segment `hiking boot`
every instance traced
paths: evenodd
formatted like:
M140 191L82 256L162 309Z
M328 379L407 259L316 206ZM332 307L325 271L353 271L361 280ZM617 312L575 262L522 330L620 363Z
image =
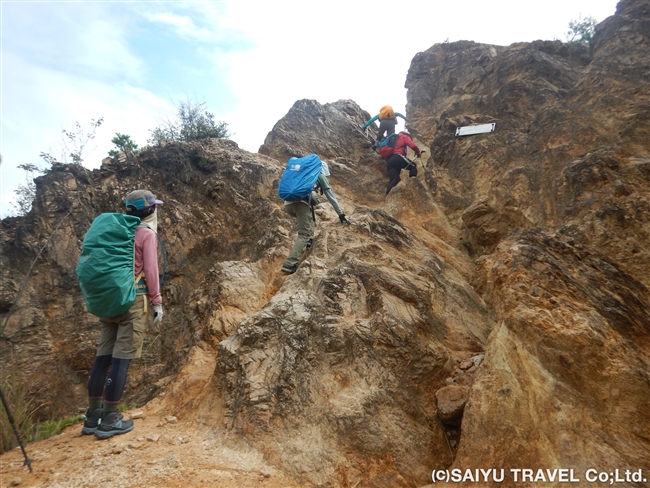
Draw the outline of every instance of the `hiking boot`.
M313 243L313 239L310 238L307 242L306 244L306 248L308 249L311 248L311 247Z
M82 435L89 435L94 434L97 428L101 422L101 416L103 412L102 408L98 408L91 413L86 412L86 417L82 431Z
M297 270L297 266L283 266L281 269L281 271L287 274L292 274L296 272Z
M95 431L95 436L101 439L105 439L117 435L126 433L130 431L134 428L134 424L132 420L123 420L123 416L117 412L111 412L102 421Z

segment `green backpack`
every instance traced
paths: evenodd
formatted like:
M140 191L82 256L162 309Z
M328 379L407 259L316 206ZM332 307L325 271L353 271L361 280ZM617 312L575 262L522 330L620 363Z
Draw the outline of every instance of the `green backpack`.
M82 250L76 270L82 292L85 298L87 310L98 317L112 317L126 313L136 298L136 291L134 273L135 247L135 232L142 219L138 217L117 213L102 213L94 219L84 238Z

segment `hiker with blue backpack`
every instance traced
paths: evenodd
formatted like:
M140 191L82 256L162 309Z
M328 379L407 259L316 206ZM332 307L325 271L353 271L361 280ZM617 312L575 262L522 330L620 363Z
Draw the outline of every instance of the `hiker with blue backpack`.
M296 272L298 264L305 250L311 246L314 238L315 222L314 206L319 203L316 193L317 189L324 194L338 215L341 223L351 224L340 207L327 178L330 175L328 165L315 154L300 158L293 157L288 160L287 166L279 182L278 194L284 201L284 211L297 219L298 236L288 256L284 261L281 271L287 274L292 274Z
M379 114L370 119L361 127L364 131L367 127L378 119L380 122L376 139L374 146L375 147L384 139L384 135L388 136L395 133L397 122L397 117L400 117L405 120L404 115L394 112L391 106L388 105L381 107Z
M158 262L157 207L163 204L148 190L136 190L128 194L125 201L126 214L110 213L101 214L96 218L85 236L77 272L88 311L100 317L100 335L95 360L88 379L88 407L82 433L103 439L131 431L134 425L132 420L125 420L117 409L126 383L128 369L132 360L141 357L143 343L149 320L149 304L153 310L153 328L157 329L161 323L163 315Z
M417 166L415 162L407 158L407 151L409 147L414 151L417 157L420 157L421 151L413 141L406 130L389 136L380 143L379 155L386 161L386 169L389 177L389 181L386 193L387 196L391 189L397 185L401 179L400 174L402 169L409 169L409 177L417 177Z

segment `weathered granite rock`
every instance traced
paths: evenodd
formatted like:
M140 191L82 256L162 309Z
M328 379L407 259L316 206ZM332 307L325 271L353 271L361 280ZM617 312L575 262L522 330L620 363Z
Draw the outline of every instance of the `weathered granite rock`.
M236 332L220 344L218 366L219 387L225 399L225 413L229 425L245 432L258 445L263 445L284 469L303 476L310 484L324 483L343 467L351 478L363 477L365 462L379 465L387 452L391 453L395 469L408 485L425 482L432 466L443 466L450 458L437 416L434 394L453 369L453 358L463 351L480 351L493 325L480 299L468 287L456 282L457 275L408 230L381 211L358 207L353 216L356 226L342 226L336 221L323 225L310 254L296 274L291 276L263 309L240 323ZM346 452L364 451L364 462L346 461Z
M351 100L341 100L333 103L322 105L314 100L303 99L296 102L287 115L278 121L266 138L258 152L286 162L289 157L301 157L311 153L317 153L321 158L330 159L342 157L354 160L362 153L362 149L371 146L367 140L354 126L363 125L371 116Z
M650 295L647 288L604 257L586 249L566 237L537 230L518 231L500 244L484 265L487 275L488 298L498 314L500 324L491 334L483 362L477 372L463 416L461 443L452 468L462 469L479 466L509 469L519 467L533 469L574 468L584 482L586 470L597 465L599 470L610 472L620 466L650 467L650 413L646 407L650 402ZM487 483L483 486L516 486L511 477L507 484ZM455 486L473 486L469 482Z
M647 62L649 2L641 0L621 0L616 14L599 24L590 46L549 41L493 46L466 41L436 45L414 57L406 80L408 128L432 150L425 175L430 188L435 188L436 200L444 207L451 223L461 216L461 237L473 256L488 255L513 228L546 227L560 229L579 240L621 256L623 268L649 286L650 250L632 243L648 239L649 199L648 164L650 69ZM496 121L495 133L455 138L455 127Z
M444 423L452 425L460 425L461 420L465 405L468 399L469 387L465 386L448 385L440 389L436 393L437 412L438 416Z

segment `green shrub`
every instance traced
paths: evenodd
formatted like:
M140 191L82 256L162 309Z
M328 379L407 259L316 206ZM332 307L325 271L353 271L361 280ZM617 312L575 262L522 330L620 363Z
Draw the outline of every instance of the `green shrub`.
M588 16L584 19L579 16L578 20L571 20L569 23L569 30L566 34L566 42L575 42L587 44L592 39L595 32L596 21L592 16Z
M31 434L27 440L31 442L36 440L45 439L60 433L66 428L84 419L83 415L77 415L54 421L47 421L39 424L34 427Z
M47 438L62 432L65 428L78 422L84 417L80 415L73 416L60 420L53 420L35 424L33 420L38 408L33 399L29 397L26 382L18 380L13 373L4 373L0 378L0 386L7 402L15 425L18 431L24 446L29 442ZM18 442L4 407L0 407L0 430L1 436L0 455L18 446Z
M109 150L108 155L111 157L116 157L121 152L129 152L135 155L139 153L138 145L133 141L129 135L124 134L116 133L115 137L111 141L116 147L117 149Z
M152 145L160 145L162 141L173 141L186 142L208 138L228 138L230 135L227 129L228 124L222 121L216 122L213 114L206 110L204 102L196 103L188 100L180 103L177 109L177 118L173 120L166 119L161 125L151 130L151 137L147 142Z
M33 202L36 196L36 186L33 180L36 175L44 173L45 172L36 166L36 165L28 163L29 164L21 164L16 167L25 170L26 185L18 185L18 188L14 192L16 195L16 200L12 203L15 213L19 216L24 216L30 211Z

